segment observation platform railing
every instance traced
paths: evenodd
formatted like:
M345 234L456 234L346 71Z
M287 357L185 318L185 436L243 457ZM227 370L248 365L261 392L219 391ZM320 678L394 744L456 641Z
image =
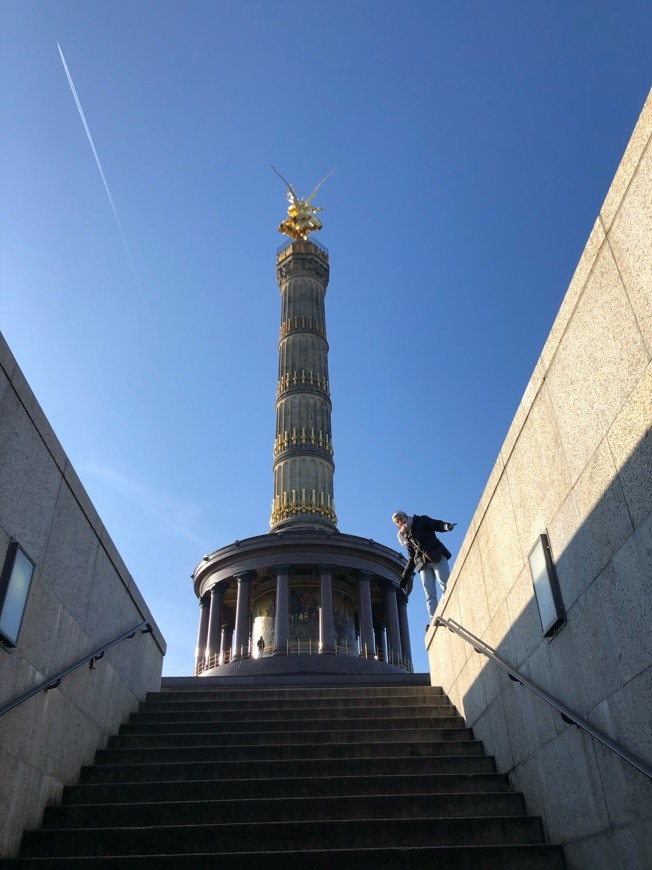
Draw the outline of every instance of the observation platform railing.
M374 660L391 664L404 669L409 673L413 673L413 667L412 662L396 654L391 650L385 655L380 647L374 650L365 644L361 651L357 645L351 646L347 641L343 644L336 641L334 651L335 655ZM251 645L241 647L239 658L232 650L209 656L197 664L194 675L198 676L205 671L240 660L269 658L277 654L272 647L252 650ZM285 654L289 656L294 655L321 655L318 641L310 639L287 641Z
M312 244L328 257L329 253L328 248L318 241L312 236L307 240L300 240L296 241L291 239L280 245L277 249L277 257L292 245L297 246Z

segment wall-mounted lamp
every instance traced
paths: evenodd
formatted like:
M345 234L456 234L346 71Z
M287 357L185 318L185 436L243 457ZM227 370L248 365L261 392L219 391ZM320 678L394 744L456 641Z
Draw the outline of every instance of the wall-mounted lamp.
M0 644L9 647L16 647L35 565L17 541L12 540L9 546L0 578Z
M537 604L544 636L550 638L566 621L565 611L558 580L551 553L547 534L541 534L535 546L529 554L529 562Z

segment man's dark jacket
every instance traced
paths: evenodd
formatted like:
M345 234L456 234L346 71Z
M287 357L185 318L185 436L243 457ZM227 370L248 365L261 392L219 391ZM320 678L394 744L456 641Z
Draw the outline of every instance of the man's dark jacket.
M426 515L420 516L414 515L412 519L412 526L410 530L405 532L409 559L403 571L401 585L403 587L414 570L420 571L426 562L438 563L442 558L450 559L451 553L437 537L436 532L447 532L450 524L437 519L433 519Z

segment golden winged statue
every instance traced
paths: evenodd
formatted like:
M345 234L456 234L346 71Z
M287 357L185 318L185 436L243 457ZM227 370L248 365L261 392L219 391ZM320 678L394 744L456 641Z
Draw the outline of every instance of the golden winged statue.
M279 232L286 234L294 240L307 240L309 233L322 230L322 222L315 216L325 209L313 206L312 202L319 188L334 171L330 171L319 183L308 198L302 199L297 196L294 186L289 183L271 163L272 168L287 186L288 190L287 196L289 201L288 212L288 218L281 223L278 228Z

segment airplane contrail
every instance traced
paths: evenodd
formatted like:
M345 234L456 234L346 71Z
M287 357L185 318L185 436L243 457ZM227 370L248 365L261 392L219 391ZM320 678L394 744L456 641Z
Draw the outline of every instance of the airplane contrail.
M96 148L79 99L61 47L57 41L58 49L71 91L90 145L102 180L123 242L131 265L137 280L138 276L133 258L114 203Z

